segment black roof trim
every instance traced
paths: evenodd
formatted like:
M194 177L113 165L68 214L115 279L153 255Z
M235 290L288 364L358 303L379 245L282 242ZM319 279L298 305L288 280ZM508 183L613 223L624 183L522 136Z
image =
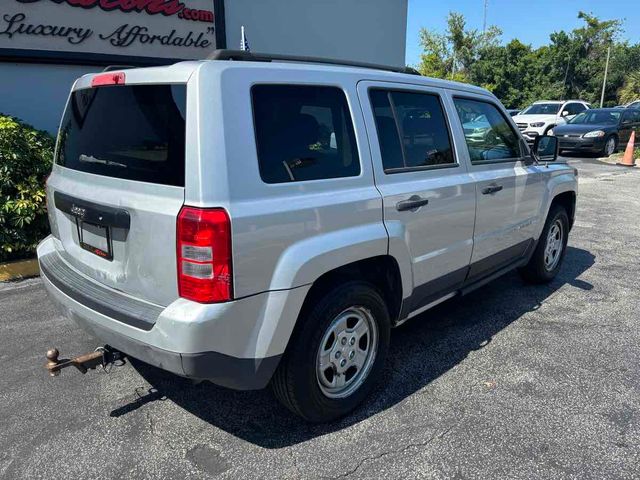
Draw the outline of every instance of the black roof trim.
M212 52L207 58L209 60L223 60L242 61L265 62L288 62L309 63L346 66L379 70L416 75L420 75L420 73L411 67L400 67L353 61L318 57L260 53L255 53L241 50L219 49Z

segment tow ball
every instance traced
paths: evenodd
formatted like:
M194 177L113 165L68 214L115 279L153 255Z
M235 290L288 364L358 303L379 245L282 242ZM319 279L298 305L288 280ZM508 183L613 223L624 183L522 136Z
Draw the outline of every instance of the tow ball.
M55 348L48 350L46 354L47 362L45 366L51 376L58 376L61 370L68 367L73 366L83 374L101 365L107 373L109 367L115 364L120 365L124 364L125 358L125 354L108 346L96 348L94 352L84 354L68 359L59 359L60 352Z

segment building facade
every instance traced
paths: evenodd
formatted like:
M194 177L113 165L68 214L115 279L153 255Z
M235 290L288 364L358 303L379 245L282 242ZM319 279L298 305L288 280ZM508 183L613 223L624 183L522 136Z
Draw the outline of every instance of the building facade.
M247 43L253 52L305 55L400 66L404 64L408 0L1 0L0 7L0 113L13 115L38 128L55 132L73 80L86 73L100 71L110 65L145 66L166 64L189 59L204 59L216 48L240 49L241 25L245 27Z

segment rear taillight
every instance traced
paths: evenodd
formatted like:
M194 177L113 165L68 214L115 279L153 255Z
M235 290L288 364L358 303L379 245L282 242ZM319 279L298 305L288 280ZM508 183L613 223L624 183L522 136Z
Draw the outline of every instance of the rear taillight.
M231 231L230 219L226 211L222 209L204 209L184 206L180 211L177 222L177 241L178 285L180 297L202 303L216 303L232 300Z
M108 73L100 74L93 77L92 82L92 87L114 85L121 85L125 84L126 76L124 72L110 72Z

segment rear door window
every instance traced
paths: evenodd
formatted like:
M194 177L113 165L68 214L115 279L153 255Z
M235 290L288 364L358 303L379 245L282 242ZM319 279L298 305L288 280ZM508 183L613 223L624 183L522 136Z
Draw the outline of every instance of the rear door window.
M265 183L281 183L356 176L360 174L360 166L352 121L344 92L337 87L285 85L257 85L252 88L252 96L256 142L260 175Z
M94 174L144 182L177 186L184 186L185 166L185 149L186 85L142 85L138 86L109 86L79 90L72 93L59 131L56 163L67 168Z
M583 104L577 103L570 103L568 104L567 104L564 110L568 112L568 116L574 116L581 112L586 110L586 108Z
M388 174L404 170L451 165L455 165L451 139L443 108L438 95L433 94L377 89L373 89L369 92L374 113L384 169Z

